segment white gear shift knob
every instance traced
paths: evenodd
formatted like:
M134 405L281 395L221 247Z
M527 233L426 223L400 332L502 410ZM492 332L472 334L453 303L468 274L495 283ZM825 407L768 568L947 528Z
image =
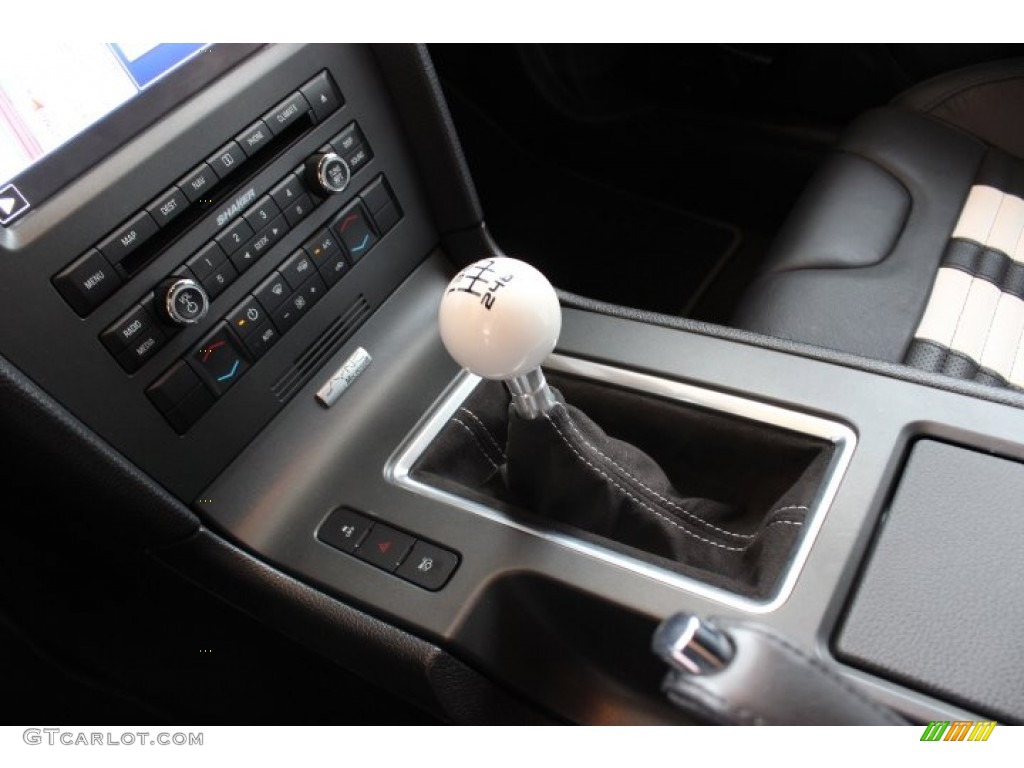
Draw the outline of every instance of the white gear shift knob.
M463 269L449 284L442 299L439 312L440 335L448 351L459 364L483 378L505 380L522 376L538 367L554 348L561 328L561 311L554 289L542 273L527 263L506 256L481 260Z
M527 263L507 257L495 257L478 261L459 272L449 284L442 299L439 311L440 335L451 356L463 367L482 378L503 380L511 393L513 406L522 418L535 419L555 407L556 400L539 366L555 347L561 327L561 311L555 291L543 274Z

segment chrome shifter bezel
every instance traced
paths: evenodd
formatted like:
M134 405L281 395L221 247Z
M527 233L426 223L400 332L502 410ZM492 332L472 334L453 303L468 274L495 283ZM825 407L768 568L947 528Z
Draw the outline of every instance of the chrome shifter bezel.
M685 592L703 597L744 612L761 615L776 610L788 599L798 579L848 466L857 442L856 434L851 428L838 422L740 396L577 358L552 353L544 364L544 368L664 398L826 440L833 444L834 452L805 519L805 530L773 593L764 599L752 599L700 581L628 555L509 514L504 511L423 483L412 476L412 469L440 431L481 381L481 377L462 371L392 455L384 468L385 479L394 485L527 533L554 544L642 575Z

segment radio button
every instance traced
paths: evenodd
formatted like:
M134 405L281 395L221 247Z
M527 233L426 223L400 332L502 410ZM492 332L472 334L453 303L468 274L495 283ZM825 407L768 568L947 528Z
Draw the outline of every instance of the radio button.
M245 213L244 218L249 224L253 230L257 232L272 221L280 212L277 206L269 196L265 196L261 198Z
M187 261L186 265L197 280L202 281L214 272L226 259L224 252L216 242L209 242Z
M147 207L146 211L157 224L161 228L166 226L189 206L189 202L181 190L176 187L171 187Z
M112 325L102 332L100 338L105 347L116 356L129 347L138 343L150 336L154 336L162 340L164 335L151 312L143 303L135 306ZM153 300L151 296L147 303Z
M281 210L285 210L307 193L299 177L294 174L291 174L271 190L270 195Z
M304 195L288 207L284 209L284 216L290 226L295 226L313 210L313 204L308 194Z
M225 261L214 270L208 277L200 282L210 298L210 302L218 296L237 278L238 274L236 270L230 261Z
M245 244L254 234L253 230L244 218L240 218L224 229L215 239L226 254L231 255Z
M54 285L63 297L79 316L85 317L121 286L122 280L111 266L97 250L92 249L59 273L53 279Z
M111 234L97 246L100 252L112 263L116 264L136 250L141 245L159 230L155 222L145 211L140 211Z

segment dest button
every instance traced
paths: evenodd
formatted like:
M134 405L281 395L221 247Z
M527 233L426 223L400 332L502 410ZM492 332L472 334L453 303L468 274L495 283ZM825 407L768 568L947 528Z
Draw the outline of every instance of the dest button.
M459 563L458 556L449 551L423 541L417 541L409 555L395 574L400 577L434 592L444 586Z
M393 572L405 558L412 547L415 540L410 536L377 522L355 554L361 559L389 572Z
M221 323L188 357L189 363L215 394L219 396L229 389L248 368L249 363L226 323Z

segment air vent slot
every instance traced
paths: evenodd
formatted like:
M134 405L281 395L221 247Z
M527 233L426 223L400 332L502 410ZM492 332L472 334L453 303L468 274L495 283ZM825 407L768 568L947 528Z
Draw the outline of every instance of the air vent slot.
M320 369L326 360L338 351L369 314L371 308L361 293L346 310L316 339L297 357L294 363L271 388L276 399L282 403L287 402L295 392L307 383L315 372Z

